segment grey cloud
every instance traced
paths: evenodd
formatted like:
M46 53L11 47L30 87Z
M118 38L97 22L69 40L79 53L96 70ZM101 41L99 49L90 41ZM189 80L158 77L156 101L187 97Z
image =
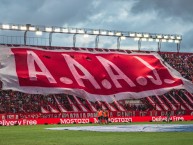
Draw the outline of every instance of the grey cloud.
M50 23L53 25L59 24L61 25L67 23L73 25L81 21L84 21L88 16L91 12L92 9L90 8L91 4L92 3L88 0L80 1L76 0L66 1L68 0L62 1L64 0L60 0L56 1L49 1L49 3L43 7L42 8L37 15L39 15L39 21L42 23ZM45 17L45 21L42 21L41 18L42 18Z
M187 50L189 53L189 51L193 52L193 29L189 31L190 32L185 33L183 37L182 48L183 49Z
M152 10L157 12L159 17L169 17L176 18L187 21L193 22L193 17L192 19L193 13L193 7L192 9L193 1L191 0L137 0L134 7L132 8L132 12L135 13L140 13L148 11L152 11Z
M92 2L88 0L81 1L79 0L69 0L71 1L65 0L35 0L31 1L25 0L0 0L1 5L0 6L1 11L0 16L1 22L14 23L22 23L24 24L29 23L41 25L54 25L61 26L66 23L74 24L80 21L84 21L88 16L88 15L92 13L92 7L91 9Z
M32 2L31 2L24 0L0 0L1 5L0 6L1 11L0 16L1 17L0 19L2 19L1 22L12 23L24 23L28 21L34 13L35 12L39 9L40 9L42 5L43 5L45 1L43 0L41 1L35 0Z
M172 34L172 33L176 34L182 34L183 36L183 40L181 46L181 50L186 52L193 51L193 40L192 42L193 34L193 28L192 30L188 28L191 25L193 25L193 7L192 9L193 1L191 0L137 0L134 4L131 10L132 14L138 15L142 13L149 13L151 16L151 13L156 13L157 17L154 23L152 20L151 25L153 31L154 31Z
M192 33L193 13L192 4L193 6L193 0L91 0L30 0L0 0L0 22L5 23L13 23L24 24L29 23L37 25L57 26L61 26L66 25L70 27L81 27L97 29L103 29L114 30L127 31L142 32L161 33L170 34L174 33L183 35L182 49L187 50L193 49ZM116 44L116 40L114 42L103 40L105 41L100 41L106 47ZM129 43L128 46L133 44Z

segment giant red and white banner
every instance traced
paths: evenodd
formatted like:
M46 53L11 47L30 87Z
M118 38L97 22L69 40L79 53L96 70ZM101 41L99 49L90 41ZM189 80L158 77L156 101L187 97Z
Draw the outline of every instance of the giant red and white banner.
M97 95L97 100L111 100L113 99L140 98L156 94L159 95L163 94L172 89L192 89L192 84L188 81L182 78L180 74L164 62L158 54L134 53L129 53L131 54L112 52L108 53L100 52L90 52L69 50L71 51L63 50L45 50L36 48L24 47L17 47L13 48L1 48L0 60L1 64L0 73L0 77L3 83L3 89L11 89L27 93L40 94L62 93L66 93L78 95L90 100L95 101Z

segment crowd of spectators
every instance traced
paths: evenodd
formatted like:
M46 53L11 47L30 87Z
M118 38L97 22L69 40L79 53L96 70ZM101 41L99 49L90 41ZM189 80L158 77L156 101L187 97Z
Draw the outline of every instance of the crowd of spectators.
M175 69L185 78L193 82L193 54L189 54L188 52L188 54L182 53L183 54L177 53L161 53L162 58Z

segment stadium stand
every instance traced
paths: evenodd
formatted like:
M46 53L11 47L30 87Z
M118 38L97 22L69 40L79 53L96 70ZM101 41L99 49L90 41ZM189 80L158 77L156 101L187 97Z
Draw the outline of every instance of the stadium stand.
M131 111L131 116L136 116L153 115L151 111L157 111L156 114L159 115L168 111L172 111L173 114L180 114L189 115L193 110L193 94L191 94L185 90L173 90L161 96L150 96L142 99L134 100L126 100L116 101L115 99L113 103L104 102L96 100L96 102L90 102L87 100L83 99L78 96L74 96L66 94L59 94L43 96L44 95L37 95L27 94L15 91L9 90L10 91L0 90L0 114L16 114L20 114L41 113L45 114L48 113L53 113L55 114L67 112L96 112L98 108L107 109L110 111ZM162 52L158 52L165 61L171 66L181 73L183 77L193 82L193 53ZM59 47L55 47L41 46L41 48L46 49L62 49L67 50L74 49L77 51L101 51L108 52L108 51L129 53L133 51L124 50L104 49L80 48ZM12 46L18 46L16 45L9 45ZM35 47L40 47L39 45Z

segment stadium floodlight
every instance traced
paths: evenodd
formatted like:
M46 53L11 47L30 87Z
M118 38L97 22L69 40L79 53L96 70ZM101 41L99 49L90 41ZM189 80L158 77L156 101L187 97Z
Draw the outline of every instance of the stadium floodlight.
M20 26L20 30L25 31L27 30L27 26Z
M110 31L109 30L108 35L113 36L114 34L114 32Z
M134 33L130 33L129 36L131 37L135 37L137 35Z
M141 39L137 37L134 38L135 41L139 41Z
M170 38L171 39L175 39L175 36L171 35Z
M47 32L52 32L52 27L46 27L45 30Z
M168 39L170 37L168 35L164 35L163 37L164 39Z
M155 39L156 42L160 42L160 39Z
M165 39L161 39L161 42L167 42L167 40Z
M143 37L147 38L151 35L148 34L143 34Z
M173 43L174 41L175 40L169 39L168 42Z
M29 29L29 31L35 31L36 29L36 27L32 26L30 26Z
M180 43L180 41L178 40L173 41L176 43Z
M175 37L177 38L175 39L181 40L183 38L179 35Z
M40 30L36 31L36 35L40 36L41 34L42 36L42 31L38 31Z
M2 27L2 29L10 29L10 25L6 24L3 24Z
M149 38L148 40L149 42L153 42L153 38Z
M67 28L63 28L62 31L64 33L68 33L69 31L69 29Z
M100 34L103 35L107 35L107 31L102 30L101 32L100 30Z
M84 34L84 38L88 38L90 36L88 34Z
M147 41L147 38L143 38L140 40L144 41Z
M70 33L76 33L78 31L75 29L70 29Z
M115 35L118 36L122 36L122 33L120 32L116 32Z
M17 25L13 25L12 24L11 29L16 30L20 29L19 28Z
M136 36L138 37L142 37L142 34L141 33L137 33Z
M59 28L54 28L54 30L53 31L57 33L60 33L61 31L61 29Z
M79 29L76 31L80 34L84 34L85 32L85 30L83 29Z
M93 34L98 35L99 34L99 30L93 30Z
M160 34L159 34L155 36L159 39L163 38L164 37Z
M122 40L126 40L126 37L125 36L121 36L120 39Z

